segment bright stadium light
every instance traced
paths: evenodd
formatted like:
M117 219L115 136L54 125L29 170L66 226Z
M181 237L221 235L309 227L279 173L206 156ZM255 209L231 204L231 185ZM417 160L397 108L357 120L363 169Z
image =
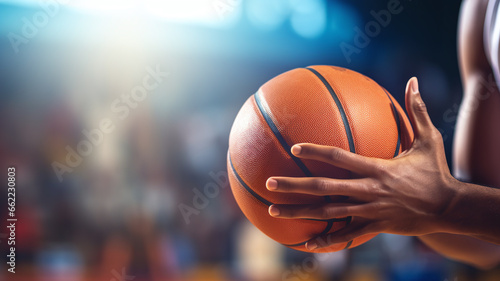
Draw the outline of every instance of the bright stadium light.
M241 0L172 0L168 1L156 0L147 0L140 2L144 5L147 12L169 21L181 23L219 27L229 26L235 23L240 16L241 12Z
M242 0L44 0L40 1L36 0L0 0L0 3L5 2L16 5L26 5L34 7L51 2L87 13L104 13L116 15L140 15L146 17L155 17L167 21L177 23L220 28L229 27L236 23L241 16L242 4Z

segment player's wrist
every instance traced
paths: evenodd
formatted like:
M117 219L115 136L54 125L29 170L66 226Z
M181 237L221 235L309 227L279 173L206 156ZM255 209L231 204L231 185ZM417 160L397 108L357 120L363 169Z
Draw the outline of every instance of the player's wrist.
M437 232L442 232L458 234L465 234L464 229L467 229L467 221L471 220L471 214L465 210L467 210L467 198L470 198L471 187L466 183L460 181L454 178L446 183L444 188L446 188L452 192L447 205L443 212L439 215L438 222Z

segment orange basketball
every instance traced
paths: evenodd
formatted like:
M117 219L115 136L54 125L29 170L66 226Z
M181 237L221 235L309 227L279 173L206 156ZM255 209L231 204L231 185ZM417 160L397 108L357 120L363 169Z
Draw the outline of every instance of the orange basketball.
M326 220L296 219L283 219L271 217L268 213L268 207L272 204L319 204L338 201L346 198L331 196L322 197L300 194L270 192L266 187L266 180L272 176L350 178L350 172L318 161L299 159L291 154L291 147L298 143L312 143L339 147L361 155L388 159L396 156L411 145L413 134L408 118L396 100L382 87L371 79L359 73L343 68L331 66L313 66L306 68L298 68L279 75L266 83L246 101L236 117L229 136L228 169L231 188L238 205L245 215L254 225L271 238L284 245L297 250L306 251L305 242L320 235L332 233L346 226L351 221L351 217ZM330 252L355 247L373 238L376 234L369 234L346 243L312 251L315 252Z

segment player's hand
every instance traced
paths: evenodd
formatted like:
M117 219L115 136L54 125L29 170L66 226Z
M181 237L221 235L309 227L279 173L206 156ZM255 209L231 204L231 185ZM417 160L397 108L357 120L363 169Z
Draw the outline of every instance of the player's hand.
M266 184L268 189L275 192L285 192L309 194L318 196L333 195L349 196L351 203L328 203L317 205L272 205L269 209L270 215L280 218L301 218L326 219L352 216L353 220L348 226L334 233L308 241L307 246L310 250L340 243L347 242L357 237L371 233L389 233L407 235L422 235L441 231L444 224L447 209L457 192L454 188L456 180L450 173L444 151L442 136L432 123L418 89L418 82L416 78L411 78L406 86L406 106L415 134L415 138L410 149L391 160L366 157L348 152L340 148L310 144L297 144L292 147L292 153L297 157L316 160L349 170L361 177L357 179L348 179L316 178L270 177Z

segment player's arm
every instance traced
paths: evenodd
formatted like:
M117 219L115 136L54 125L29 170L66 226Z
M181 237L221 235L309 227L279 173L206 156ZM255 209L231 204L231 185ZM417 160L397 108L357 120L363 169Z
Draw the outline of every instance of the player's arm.
M492 70L484 51L483 40L484 17L486 12L487 0L468 0L463 3L460 17L459 36L459 51L460 67L464 89L464 95L455 134L454 151L454 174L458 179L490 186L500 187L500 96ZM438 252L450 258L473 264L483 268L488 268L500 263L500 247L471 237L447 234L433 234L419 237L423 242ZM486 200L484 204L490 204Z
M460 20L459 33L459 61L464 90L463 102L458 117L454 147L454 171L457 178L476 183L500 188L500 93L492 69L485 53L483 33L484 16L488 0L467 0L463 4Z
M353 179L273 177L268 180L267 186L270 191L311 194L316 196L341 195L350 197L350 202L304 205L270 205L269 212L272 216L282 218L292 218L328 219L352 216L353 220L348 226L334 233L310 240L305 246L311 250L349 241L357 237L372 233L388 233L415 236L437 233L448 233L464 235L495 244L500 245L500 224L491 222L500 222L500 190L478 185L460 182L451 175L447 164L441 135L431 122L424 103L419 92L417 78L412 78L408 84L406 92L406 108L415 133L415 138L410 149L393 159L382 159L366 157L335 147L307 144L300 144L292 146L292 153L297 157L319 161L352 171L363 178ZM476 260L471 258L465 261L476 264ZM487 266L478 262L477 266Z
M325 162L351 171L363 177L358 179L305 178L273 177L268 180L267 186L270 191L311 194L319 196L332 195L342 195L350 197L350 202L307 205L271 205L268 212L274 217L324 219L352 216L353 220L348 226L334 233L309 241L306 245L310 250L338 243L344 243L366 234L381 232L417 236L439 233L451 233L424 237L425 242L444 255L482 267L487 267L498 263L497 248L500 243L500 190L459 181L452 176L448 168L441 135L431 122L418 88L418 81L414 78L409 81L406 91L406 107L416 136L411 148L395 158L390 160L371 158L351 153L340 148L308 144L300 144L292 147L292 153L297 157ZM498 163L493 162L493 157L498 157L499 148L493 148L498 142L495 135L499 130L492 127L478 132L476 127L470 126L470 131L462 131L462 134L474 134L465 147L472 150L470 141L475 141L479 137L483 141L466 155L478 160L473 165L494 165L493 169L483 166L484 169L471 169L471 180L492 180L500 174ZM477 91L480 87L478 72L469 71L466 64L461 67L467 80L466 92ZM487 119L497 118L500 107L491 110L490 115L483 115L477 110L475 114ZM474 172L483 175L488 168L492 171L491 177L473 177ZM484 111L499 97L492 95L489 101L484 104ZM485 142L490 137L494 138L489 147ZM486 158L477 158L476 153L482 153ZM464 24L473 25L478 19ZM465 5L471 5L474 1L468 0ZM498 126L494 119L489 124ZM468 53L477 54L472 49ZM465 161L475 161L465 157ZM491 161L484 164L480 161Z

